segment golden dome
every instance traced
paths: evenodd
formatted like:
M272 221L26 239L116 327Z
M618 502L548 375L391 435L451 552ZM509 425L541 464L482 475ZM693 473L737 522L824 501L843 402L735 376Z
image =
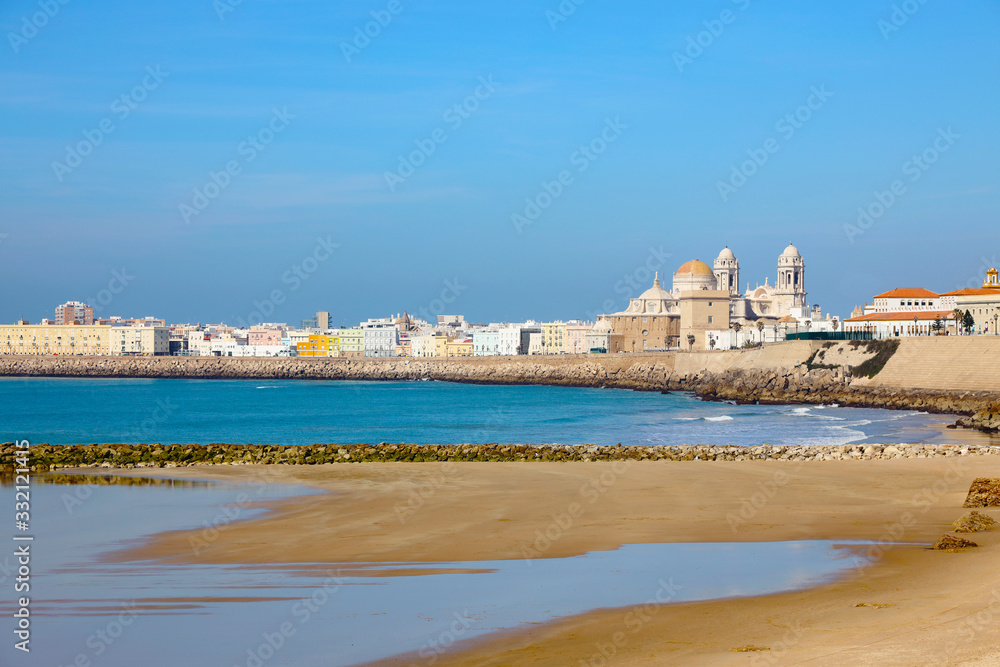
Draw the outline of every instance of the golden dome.
M680 266L676 273L677 274L703 275L714 276L713 269L703 262L696 259L687 262Z

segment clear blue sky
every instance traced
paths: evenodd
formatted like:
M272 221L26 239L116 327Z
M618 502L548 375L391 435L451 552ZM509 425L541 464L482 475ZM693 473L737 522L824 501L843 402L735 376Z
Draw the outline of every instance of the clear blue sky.
M104 298L103 315L159 315L171 321L238 321L280 290L272 320L295 322L317 310L329 310L336 324L403 310L439 312L444 291L448 309L473 321L571 318L624 307L635 290L622 281L660 263L668 274L690 257L710 262L727 243L741 260L742 283L774 280L777 255L792 240L806 257L809 300L841 315L879 291L905 285L945 291L973 281L998 254L1000 5L992 0L904 2L913 14L893 13L893 2L810 3L756 0L584 2L562 17L558 0L489 2L371 0L346 2L186 0L165 3L50 1L48 18L35 0L9 0L0 9L0 261L0 321L51 317L58 302ZM897 179L903 193L860 236L844 230ZM749 155L768 156L746 183L720 194L719 186ZM412 173L396 171L418 141L435 149ZM549 206L518 231L511 215L525 215L527 197ZM318 250L318 237L339 245L325 261L301 264ZM385 23L367 45L355 35L373 20L372 11ZM212 200L197 200L213 172L225 185ZM611 141L601 155L577 152L603 134ZM927 150L937 160L923 169L907 161ZM542 181L563 190L549 203ZM807 121L778 124L798 110ZM101 124L114 130L92 146ZM195 216L180 209L208 202Z

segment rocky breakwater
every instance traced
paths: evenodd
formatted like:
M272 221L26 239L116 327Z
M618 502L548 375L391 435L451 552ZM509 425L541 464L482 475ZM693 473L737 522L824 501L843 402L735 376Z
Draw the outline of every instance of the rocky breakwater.
M30 461L33 471L45 471L72 468L113 468L122 469L165 468L207 465L308 465L386 462L537 462L655 461L670 462L699 461L813 461L868 460L999 455L1000 447L977 445L909 445L770 446L766 445L750 447L704 445L665 446L633 446L489 444L425 445L383 443L375 444L318 444L306 446L216 444L207 445L185 444L143 444L139 445L107 444L60 446L41 444L30 447ZM13 442L0 445L0 470L11 472L15 466L16 450Z
M731 370L718 373L704 372L677 382L679 388L688 389L709 400L727 400L739 403L786 404L802 403L807 404L824 403L852 407L916 410L939 414L973 415L987 408L996 401L996 392L948 392L935 390L905 389L868 384L862 385L852 384L850 373L840 369L819 369L807 370L801 366L789 371L758 369ZM970 420L961 420L960 425L978 428L978 424Z
M673 367L673 354L659 355L556 356L548 357L484 357L445 359L375 358L360 359L344 358L317 359L301 358L159 357L0 357L0 376L69 377L105 377L233 379L425 380L434 380L497 384L540 384L657 389L665 388Z
M959 420L956 425L981 430L987 432L1000 432L1000 401L992 401L987 405L977 410L970 416Z

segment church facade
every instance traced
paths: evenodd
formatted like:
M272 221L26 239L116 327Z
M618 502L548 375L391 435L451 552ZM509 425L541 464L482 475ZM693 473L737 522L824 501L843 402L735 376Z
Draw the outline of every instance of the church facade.
M759 321L769 326L793 318L808 318L810 314L806 300L804 260L796 247L790 243L778 258L776 282L771 286L768 279L751 289L748 283L744 292L740 293L740 264L733 251L727 247L722 250L711 266L697 259L684 262L673 275L670 291L663 287L657 274L653 286L632 300L624 311L603 316L620 339L622 351L635 352L682 347L704 348L705 338L709 331L728 330L734 322L744 326L756 326Z

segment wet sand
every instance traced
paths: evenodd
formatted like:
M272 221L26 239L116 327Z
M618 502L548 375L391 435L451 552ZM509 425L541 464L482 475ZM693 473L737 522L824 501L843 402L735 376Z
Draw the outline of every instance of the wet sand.
M225 525L194 552L191 538L206 537L204 531L166 533L116 555L119 560L160 558L175 562L232 563L284 563L441 562L569 556L631 543L662 542L729 542L827 539L919 543L906 546L871 547L879 562L833 584L798 592L753 598L605 610L478 639L436 659L436 664L463 665L845 665L1000 665L1000 529L968 536L982 546L957 553L931 551L921 545L936 541L965 511L961 507L971 481L978 476L1000 477L1000 455L875 461L612 463L477 463L343 464L316 466L224 466L152 471L161 476L239 481L259 483L295 483L330 492L268 503L272 511L259 518ZM381 664L429 664L425 657L403 656ZM746 646L767 650L735 652ZM985 511L1000 520L1000 509Z

